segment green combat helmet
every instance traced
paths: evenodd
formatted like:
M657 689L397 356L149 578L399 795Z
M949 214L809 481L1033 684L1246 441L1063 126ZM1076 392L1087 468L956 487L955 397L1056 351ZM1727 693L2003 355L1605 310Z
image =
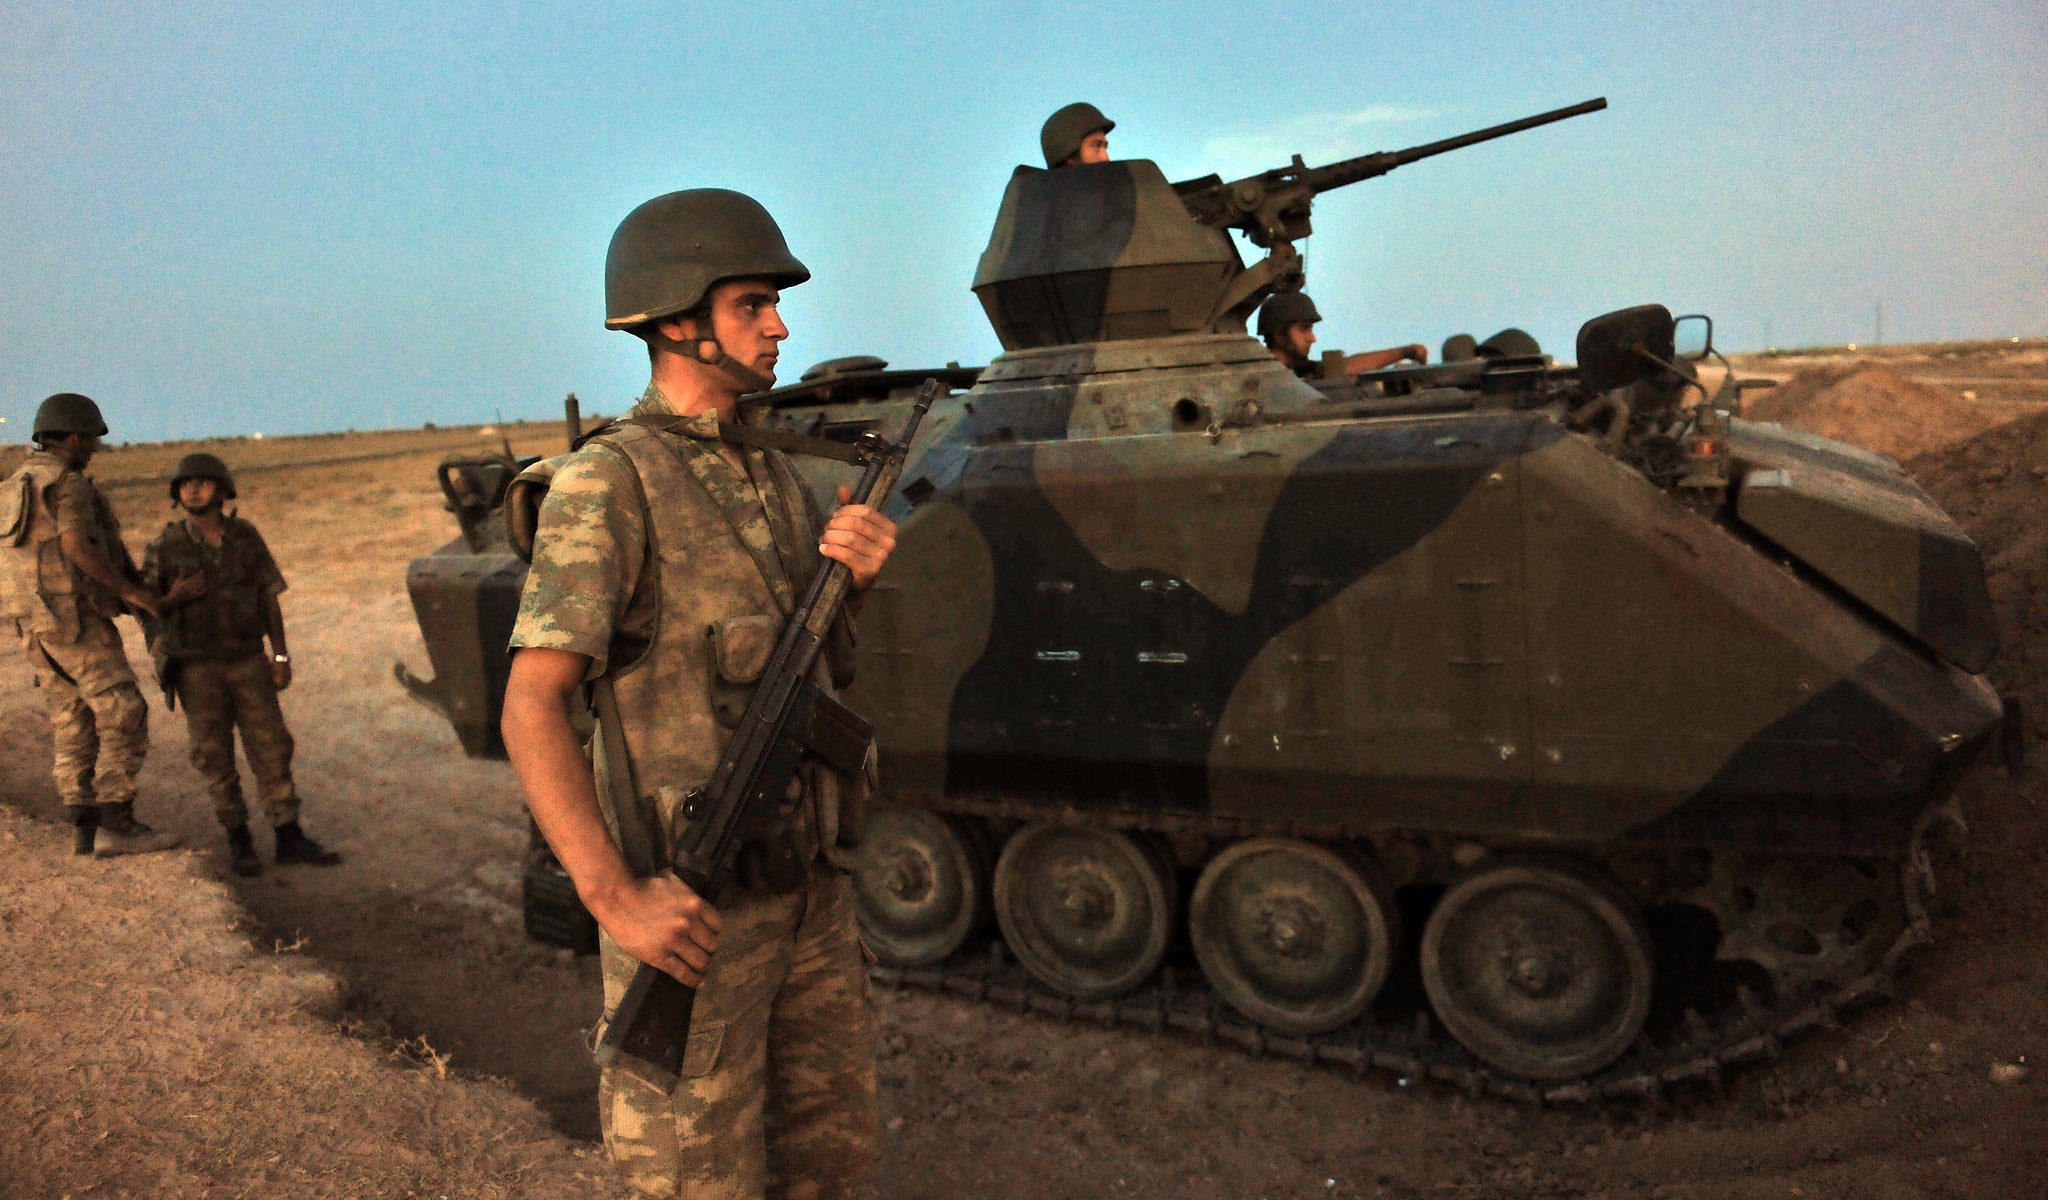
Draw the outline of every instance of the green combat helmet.
M109 431L98 406L93 400L81 394L65 392L52 395L42 402L35 414L32 437L39 444L45 435L53 434L60 435L80 434L104 437Z
M196 452L183 456L178 463L169 484L169 496L176 501L181 484L188 479L204 479L216 481L220 486L223 499L235 499L237 495L234 479L227 465L218 456L203 452Z
M1082 141L1092 133L1113 131L1115 124L1090 103L1078 102L1062 107L1046 120L1041 131L1041 148L1048 168L1055 168L1080 151Z
M1440 362L1447 363L1473 360L1478 357L1476 338L1467 333L1459 333L1447 338L1441 347Z
M735 191L708 188L672 192L640 204L619 224L611 240L606 261L606 328L624 330L697 309L716 282L736 278L765 278L780 289L808 281L810 271L792 255L776 222L758 201ZM698 358L760 391L774 382L730 358L713 337L699 342Z
M1267 300L1260 309L1257 324L1257 335L1269 343L1280 336L1290 325L1301 322L1318 323L1322 318L1313 301L1307 294L1296 291L1278 293Z
M1538 342L1532 336L1518 328L1510 327L1497 332L1476 347L1475 354L1481 358L1498 358L1536 356L1542 353Z

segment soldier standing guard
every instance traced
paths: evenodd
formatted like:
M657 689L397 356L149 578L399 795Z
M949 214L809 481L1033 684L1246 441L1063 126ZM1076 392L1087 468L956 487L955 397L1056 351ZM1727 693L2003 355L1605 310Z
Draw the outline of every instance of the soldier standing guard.
M242 876L257 876L262 868L251 834L234 755L237 726L263 805L273 825L278 864L335 865L342 858L304 833L298 820L301 801L290 773L294 742L284 720L277 694L291 684L291 664L278 597L287 585L255 526L223 509L238 494L231 473L217 456L196 452L179 461L169 486L170 498L184 515L167 523L145 552L144 580L175 594L152 645L167 702L184 701L192 764L206 778L217 817L228 833L233 871Z
M615 231L606 263L607 324L646 341L653 377L632 415L560 462L540 511L503 709L503 737L537 823L602 930L606 1005L614 1006L639 962L700 988L679 1080L648 1081L617 1064L604 1070L599 1097L607 1148L627 1181L646 1195L732 1198L846 1196L862 1187L877 1151L875 1034L845 857L841 789L861 784L810 764L775 829L741 850L737 887L714 909L663 867L681 826L684 790L709 778L789 611L825 555L850 566L856 589L869 586L894 544L894 524L840 490L840 507L820 534L808 491L779 453L721 440L741 395L772 387L779 342L789 335L778 314L779 290L809 279L766 210L743 194L708 188L667 194L637 207ZM611 712L618 727L598 738L595 773L569 724L569 697L588 682L602 723ZM663 861L629 864L606 823L636 823Z
M85 471L108 429L95 402L81 394L59 393L44 400L34 417L33 438L38 448L0 488L0 618L13 620L46 701L51 721L57 791L75 832L74 853L106 856L162 850L177 844L176 836L160 835L134 817L135 779L147 752L147 709L112 618L125 612L157 613L164 599L138 583L113 511Z

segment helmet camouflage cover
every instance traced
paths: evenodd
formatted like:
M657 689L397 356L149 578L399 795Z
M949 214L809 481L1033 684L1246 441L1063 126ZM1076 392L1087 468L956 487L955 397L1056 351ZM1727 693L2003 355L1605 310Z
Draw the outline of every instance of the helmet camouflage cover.
M195 452L181 458L175 469L169 485L171 499L176 499L180 485L187 479L202 479L213 480L220 484L223 496L228 499L236 499L236 489L232 474L224 461L211 453Z
M80 434L104 437L109 431L100 410L95 402L80 393L57 393L46 398L38 408L34 419L32 437L39 442L44 434Z
M639 205L619 224L611 240L606 261L607 328L625 329L695 309L718 281L735 278L765 278L781 289L809 280L809 270L792 255L778 226L763 206L741 192L708 188L670 192Z
M1274 340L1291 324L1302 322L1316 323L1322 319L1312 299L1306 293L1295 291L1277 293L1266 300L1259 312L1257 327L1258 336L1268 341Z
M1092 133L1110 131L1116 126L1094 106L1085 102L1077 102L1061 108L1045 121L1041 131L1041 148L1048 168L1056 167L1078 152L1084 139Z

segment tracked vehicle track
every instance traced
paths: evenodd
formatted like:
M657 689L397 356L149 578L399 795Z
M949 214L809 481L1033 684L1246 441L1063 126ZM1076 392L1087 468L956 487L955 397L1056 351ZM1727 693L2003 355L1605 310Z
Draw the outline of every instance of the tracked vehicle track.
M1708 1020L1688 1007L1682 1025L1660 1046L1645 1037L1619 1061L1591 1075L1566 1081L1519 1078L1482 1064L1451 1039L1434 1035L1430 1013L1419 1011L1410 1031L1376 1025L1369 1017L1332 1033L1304 1037L1271 1032L1227 1008L1204 982L1183 987L1170 967L1133 992L1105 1001L1079 1001L1046 988L1013 962L998 939L928 968L871 967L870 976L883 986L920 988L1068 1021L1141 1028L1157 1035L1172 1031L1235 1045L1251 1054L1395 1075L1403 1086L1429 1079L1449 1084L1472 1096L1493 1095L1529 1104L1587 1103L1625 1098L1655 1098L1677 1084L1718 1082L1725 1067L1777 1057L1784 1044L1814 1030L1836 1027L1842 1014L1890 999L1899 962L1908 950L1932 940L1926 902L1935 887L1925 839L1937 815L1961 823L1951 804L1929 808L1918 822L1900 873L1907 923L1870 972L1816 995L1772 1007L1741 988L1738 1002Z

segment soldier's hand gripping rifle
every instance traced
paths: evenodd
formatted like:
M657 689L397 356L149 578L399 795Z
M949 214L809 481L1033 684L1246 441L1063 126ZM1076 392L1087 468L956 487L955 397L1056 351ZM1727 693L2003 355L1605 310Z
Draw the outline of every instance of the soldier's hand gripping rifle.
M816 687L811 677L824 640L850 589L853 574L845 564L826 558L789 619L773 655L708 784L687 793L682 810L687 821L669 864L677 876L706 902L716 904L732 874L738 850L786 801L800 758L806 751L849 774L861 768L872 737L872 726ZM687 1047L696 990L642 962L608 1021L593 1051L597 1063L650 1071L666 1087L676 1079ZM873 505L884 501L893 489L919 425L939 391L939 381L930 378L922 385L899 441L892 444L870 429L858 444L864 470L849 502Z
M1196 220L1217 227L1242 229L1253 243L1263 248L1300 239L1311 234L1310 212L1313 198L1322 192L1385 174L1407 163L1606 108L1604 97L1405 150L1376 152L1316 168L1307 167L1297 153L1290 165L1227 183L1213 175L1172 185Z

